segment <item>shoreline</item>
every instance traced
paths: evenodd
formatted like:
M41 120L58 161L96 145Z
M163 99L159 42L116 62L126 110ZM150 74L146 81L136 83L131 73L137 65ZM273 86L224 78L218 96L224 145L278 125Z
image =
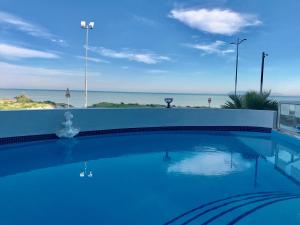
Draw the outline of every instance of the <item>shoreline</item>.
M23 95L19 95L21 96L17 96L13 99L0 99L0 110L7 110L30 109L44 109L67 108L77 108L69 104L69 106L65 103L59 103L47 100L48 101L35 101L30 98L30 97ZM165 108L167 104L150 104L130 103L126 103L122 102L118 103L106 102L100 102L88 106L88 108ZM172 105L172 107L183 108L207 108L209 107L203 106L180 106Z

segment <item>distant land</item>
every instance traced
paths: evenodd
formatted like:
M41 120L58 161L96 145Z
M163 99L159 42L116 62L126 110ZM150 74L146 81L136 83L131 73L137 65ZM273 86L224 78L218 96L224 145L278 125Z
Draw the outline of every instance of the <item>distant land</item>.
M67 108L67 105L64 103L57 103L49 101L44 101L42 102L38 101L34 101L28 97L24 95L19 95L21 96L17 96L13 99L0 99L0 110L7 110L26 109L46 109L63 108Z
M68 106L68 105L64 103L57 103L50 101L35 101L29 98L28 96L24 95L19 95L21 96L17 96L13 99L0 99L0 110L10 110L31 109L45 109L66 108L73 108L72 104ZM121 102L121 103L100 102L87 107L90 108L165 108L166 106L167 105L153 104L147 104L129 103L125 103Z

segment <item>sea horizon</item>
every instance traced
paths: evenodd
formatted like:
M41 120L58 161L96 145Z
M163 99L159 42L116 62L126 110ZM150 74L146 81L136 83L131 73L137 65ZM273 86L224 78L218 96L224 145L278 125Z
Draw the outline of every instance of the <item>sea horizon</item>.
M228 94L212 93L168 93L148 92L102 91L90 90L88 93L88 105L92 105L100 102L119 103L155 104L165 105L164 99L167 97L173 98L173 105L183 107L209 107L208 98L211 98L211 107L220 108L229 99ZM12 99L17 96L24 94L35 101L51 101L57 103L66 103L65 90L31 89L0 89L0 99ZM70 104L75 107L84 107L84 91L80 90L70 90L71 95ZM300 96L285 96L281 95L279 96L273 95L270 97L278 101L300 101Z
M234 93L233 91L231 92L218 93L210 92L175 92L169 91L171 92L165 91L167 92L161 91L132 91L112 90L98 90L90 89L92 90L88 90L88 92L98 92L117 93L135 93L140 94L138 93L145 94L171 94L190 95L218 95L222 96L225 95L227 96ZM2 90L10 90L39 91L66 91L66 89L52 89L32 88L0 88L0 92ZM297 94L293 95L278 93L276 93L272 94L272 91L270 96L277 97L299 97L300 99L300 93L298 96ZM70 91L75 92L83 92L86 90L74 89L69 89ZM247 92L248 91L237 91L237 94L241 95ZM256 90L249 90L252 91L258 91Z

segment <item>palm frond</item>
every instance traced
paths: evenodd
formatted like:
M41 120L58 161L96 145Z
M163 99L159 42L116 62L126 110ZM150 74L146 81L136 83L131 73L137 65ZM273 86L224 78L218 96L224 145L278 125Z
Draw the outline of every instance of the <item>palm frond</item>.
M270 99L270 97L271 91L266 91L261 94L255 91L247 91L244 96L236 95L238 96L233 95L229 95L230 100L226 101L224 105L222 106L223 108L236 109L244 108L246 109L267 110L277 110L278 105L277 101Z
M238 95L229 95L230 100L226 101L224 105L222 106L223 108L234 109L234 108L237 109L242 108L242 96Z

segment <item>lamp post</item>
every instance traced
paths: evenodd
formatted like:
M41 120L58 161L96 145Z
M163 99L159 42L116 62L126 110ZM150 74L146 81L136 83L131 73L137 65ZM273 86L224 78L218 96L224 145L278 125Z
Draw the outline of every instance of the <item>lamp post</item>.
M67 108L69 108L69 104L70 106L69 102L71 95L68 87L66 90L65 96L67 99Z
M239 52L239 45L243 42L247 40L248 39L244 39L240 40L238 37L237 40L235 42L229 43L235 45L236 45L236 63L235 78L235 95L236 97L237 85L237 80L238 68Z
M89 30L94 28L94 22L90 22L88 23L85 21L81 21L81 28L86 30L86 34L85 47L85 108L87 108L87 69L88 53L88 40Z
M264 71L265 57L269 55L268 54L264 52L262 52L262 58L261 71L261 75L260 90L260 94L262 94L263 88L263 81Z
M208 99L209 109L211 106L212 98L210 96Z
M173 98L166 98L164 99L167 104L167 108L171 108L171 103L173 102Z

